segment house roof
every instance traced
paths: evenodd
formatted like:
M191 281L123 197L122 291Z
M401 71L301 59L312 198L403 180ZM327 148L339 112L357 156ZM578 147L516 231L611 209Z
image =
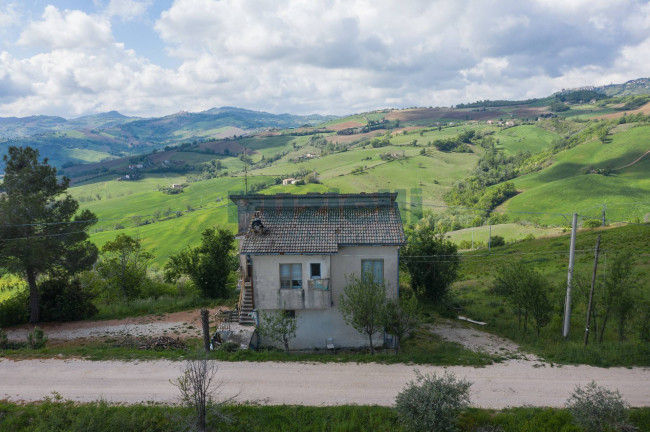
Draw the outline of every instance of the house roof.
M338 253L338 247L356 245L405 245L405 239L398 207L395 201L396 194L313 194L300 196L285 194L276 195L232 196L233 201L237 202L240 215L241 254L327 254ZM250 228L251 220L260 219L265 229L256 231Z

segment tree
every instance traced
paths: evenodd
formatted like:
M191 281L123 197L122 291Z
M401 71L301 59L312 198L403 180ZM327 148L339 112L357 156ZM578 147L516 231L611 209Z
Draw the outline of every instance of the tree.
M126 300L137 297L140 291L141 286L146 280L146 275L148 263L154 258L153 254L143 250L139 239L135 239L125 234L119 234L115 239L104 244L102 248L102 257L98 266L99 273L108 283L113 292L118 293Z
M48 273L63 276L68 276L82 270L91 268L97 258L97 247L89 242L88 228L95 223L96 217L92 212L85 210L77 214L79 203L66 193L69 183L67 178L57 179L56 169L48 164L46 159L38 162L39 150L11 146L4 158L6 168L0 196L0 265L24 276L29 286L30 298L30 322L34 323L40 321L40 294L37 280L39 276Z
M636 301L634 290L636 285L636 279L632 272L634 261L631 253L627 253L619 254L615 259L613 264L608 272L603 289L598 297L598 301L600 304L600 312L601 326L599 338L599 342L602 342L606 328L610 318L614 318L618 320L618 324L619 340L624 340L627 323L634 309Z
M523 314L523 328L525 333L527 330L527 325L529 316L534 319L537 335L539 338L541 328L547 325L550 321L552 306L548 296L548 284L545 278L531 268L521 263L513 263L505 266L498 269L494 287L496 293L505 297L508 302L515 307L517 311L519 328L521 329L522 319Z
M227 280L234 266L234 259L232 255L234 248L234 236L230 231L220 228L209 228L202 232L201 246L193 248L188 248L170 257L165 266L165 279L169 282L175 282L182 275L187 275L206 297L215 298L223 298L228 295Z
M183 369L180 377L170 382L179 389L183 403L194 411L193 424L199 431L203 432L207 430L207 421L209 413L218 417L225 418L219 409L225 402L216 402L215 397L217 392L223 383L215 381L217 375L218 369L217 363L209 359L207 353L198 353L196 358L187 360Z
M434 227L424 224L416 227L408 236L407 246L403 250L401 262L411 275L411 286L414 291L433 301L438 301L445 297L449 287L456 278L460 264L456 245L449 241L442 232L437 232Z
M383 329L386 323L388 310L386 288L384 283L375 281L371 273L366 273L361 279L352 274L346 277L346 285L339 299L339 309L346 323L352 327L360 333L364 333L368 336L371 355L374 355L374 349L372 337L374 334Z
M389 333L395 337L394 347L396 355L398 353L402 339L408 335L418 324L418 303L415 295L412 293L408 295L404 294L398 300L388 301L387 322L386 326Z
M283 344L286 353L290 354L289 345L289 341L294 338L295 338L297 329L297 319L289 315L288 311L280 311L276 314L262 314L262 319L260 325L256 328L262 336Z

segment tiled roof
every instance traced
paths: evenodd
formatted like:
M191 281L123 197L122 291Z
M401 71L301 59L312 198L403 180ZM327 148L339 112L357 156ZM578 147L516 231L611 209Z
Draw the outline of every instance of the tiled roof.
M247 232L241 240L241 254L318 254L336 253L339 246L352 245L403 245L405 241L401 220L397 206L393 201L392 205L369 207L340 206L334 207L304 207L292 209L273 208L260 210L257 215L266 229L263 233Z

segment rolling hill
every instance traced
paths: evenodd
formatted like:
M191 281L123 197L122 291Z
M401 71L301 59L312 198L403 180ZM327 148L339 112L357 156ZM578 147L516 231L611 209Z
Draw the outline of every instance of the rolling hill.
M384 190L397 191L404 225L416 224L426 212L433 212L449 230L464 230L450 235L458 243L472 239L472 226L478 244L492 224L493 235L502 235L508 241L556 234L566 228L568 218L545 213L580 213L581 220L600 217L604 203L608 219L642 222L650 217L650 156L641 157L650 149L650 118L644 114L650 107L647 102L630 111L623 109L638 100L636 95L601 96L585 102L583 89L574 96L569 93L528 101L482 101L464 108L432 108L386 109L339 118L305 117L259 113L233 108L212 109L201 113L184 113L153 119L133 119L115 113L74 120L84 128L50 132L46 141L39 141L40 135L0 143L33 143L45 154L56 154L63 173L74 181L70 193L101 220L92 229L92 239L99 245L123 232L138 237L156 256L155 265L162 265L170 254L198 242L202 229L219 224L234 228L234 208L227 195L246 191L261 193L351 192ZM474 203L450 206L448 194L473 177L479 179L481 197L511 181L517 194L493 201L488 213ZM308 180L306 185L281 186L281 180L290 177ZM215 139L222 130L238 136ZM551 104L565 104L562 112L553 112ZM501 161L496 170L489 160L497 155ZM90 164L73 164L73 160L95 160ZM87 128L103 120L105 127ZM174 183L183 189L173 191Z

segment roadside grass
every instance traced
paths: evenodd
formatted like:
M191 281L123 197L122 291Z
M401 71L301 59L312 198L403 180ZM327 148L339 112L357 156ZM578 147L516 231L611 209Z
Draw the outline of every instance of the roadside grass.
M375 355L370 355L368 349L338 349L331 351L320 350L306 351L293 351L288 355L282 350L271 348L262 348L258 350L218 349L210 352L210 358L223 361L277 362L360 363L371 363L394 364L398 363L455 366L485 366L502 360L502 358L468 350L456 343L446 341L424 329L420 329L411 337L404 341L403 347L397 355L392 349L379 349ZM100 341L77 340L55 343L51 342L48 347L38 350L34 350L23 347L0 350L0 357L16 359L37 358L62 358L79 357L92 361L107 360L150 360L163 359L180 361L192 356L202 349L202 340L195 338L185 339L186 349L146 350L131 346L130 342L139 340L135 337L129 341L129 346L125 348L123 337L114 336Z
M643 324L638 316L632 318L628 328L629 340L618 342L617 323L610 323L602 344L594 341L593 326L589 346L583 347L584 330L586 326L586 297L574 289L570 336L568 342L562 339L562 320L568 263L569 235L519 242L492 249L491 254L484 250L464 253L461 260L461 276L452 289L452 297L461 314L489 324L481 329L510 339L522 345L523 349L538 355L551 362L600 366L650 366L650 343L641 341L636 334ZM650 236L650 226L634 226L630 225L610 229L580 230L577 236L574 281L581 277L590 280L593 263L593 251L598 233L602 235L601 248L605 250L601 254L598 281L602 280L606 260L611 263L615 254L627 250L644 252L635 253L635 273L638 277L638 300L650 300L650 254L647 247ZM553 308L551 321L542 331L538 339L531 322L527 332L519 329L516 313L504 298L494 294L491 289L496 272L499 267L513 261L521 261L532 266L549 280L549 295Z
M186 424L192 413L189 409L179 406L153 403L129 405L111 403L104 401L80 404L62 398L56 395L40 403L21 404L0 400L0 430L16 432L27 431L85 431L106 432L114 430L152 432L177 430ZM209 419L209 427L223 431L327 431L404 431L393 408L389 407L360 405L330 406L315 407L287 405L268 406L233 404L221 406L221 411L227 420ZM457 422L459 432L491 431L516 432L522 431L575 432L582 430L572 423L572 416L566 409L521 407L496 410L470 408L460 413ZM633 408L628 410L629 422L640 431L650 430L650 408Z

